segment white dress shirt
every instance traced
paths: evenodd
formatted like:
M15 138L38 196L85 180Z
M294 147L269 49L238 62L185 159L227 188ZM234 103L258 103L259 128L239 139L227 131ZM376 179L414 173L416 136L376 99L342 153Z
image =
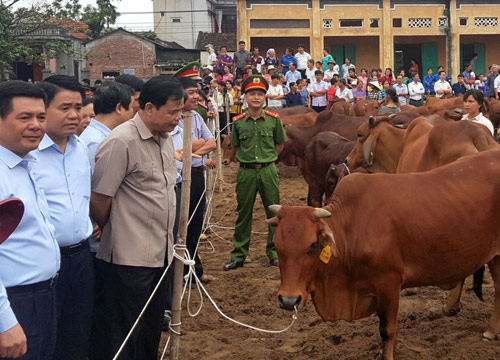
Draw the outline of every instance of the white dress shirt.
M442 90L450 89L451 91L451 87L449 83L450 82L438 80L434 85L434 88L436 93L436 97L439 98L440 98L445 94L438 94L437 91Z
M492 122L487 118L480 112L477 116L471 119L469 119L468 114L464 115L461 120L469 120L473 122L478 123L487 127L493 137L494 135L494 128Z
M419 82L418 83L412 82L408 84L408 88L409 94L411 100L417 101L421 100L423 95L425 91L423 84Z

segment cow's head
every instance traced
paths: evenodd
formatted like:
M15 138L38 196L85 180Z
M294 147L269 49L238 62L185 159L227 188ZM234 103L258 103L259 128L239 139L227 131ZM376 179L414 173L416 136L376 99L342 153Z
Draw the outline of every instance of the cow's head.
M345 163L335 165L331 164L329 169L326 174L325 179L325 199L326 197L325 203L329 203L332 195L337 185L342 178L351 172Z
M225 135L221 135L223 140L221 146L223 154L222 162L222 164L227 165L228 165L232 162L236 162L235 155L235 149L231 146L230 141L230 136Z
M306 304L309 293L314 293L314 281L316 273L319 267L327 265L319 257L328 245L335 258L337 254L335 241L331 230L324 220L332 215L329 211L320 208L272 205L268 208L277 216L266 221L271 226L277 226L274 238L274 244L278 254L281 279L281 284L278 293L278 299L280 307L287 310L293 310ZM329 263L335 260L330 258Z
M405 133L394 134L393 131L403 131L388 124L387 120L391 118L386 116L379 117L370 117L368 121L364 123L358 128L356 144L347 157L347 164L350 169L355 169L359 167L363 167L372 173L394 173L396 169L402 147L402 137ZM379 144L380 149L376 149Z

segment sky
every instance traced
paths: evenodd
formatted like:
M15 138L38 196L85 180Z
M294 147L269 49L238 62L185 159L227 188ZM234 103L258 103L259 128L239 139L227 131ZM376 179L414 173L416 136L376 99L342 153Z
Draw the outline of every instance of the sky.
M114 27L122 27L132 31L138 31L153 30L154 26L153 13L153 0L112 0L113 4L117 6L118 12L123 14L119 16ZM18 4L18 6L28 6L36 2L39 4L40 0L21 0ZM96 5L96 0L80 0L80 4L84 7L88 4ZM45 0L45 2L49 2L51 0Z

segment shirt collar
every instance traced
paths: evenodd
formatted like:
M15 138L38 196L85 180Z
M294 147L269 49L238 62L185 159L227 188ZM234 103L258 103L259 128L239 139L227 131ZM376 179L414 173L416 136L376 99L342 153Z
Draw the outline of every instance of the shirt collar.
M60 151L59 148L50 137L46 134L45 134L42 140L39 145L38 149L42 151L45 150L50 147L54 147L56 149ZM68 141L68 145L73 145L77 141L76 139L76 135L70 135Z
M181 131L181 127L180 129L179 125L178 125L174 128L175 129L170 132L169 133L170 136L174 136L179 133L180 135Z
M0 160L1 160L11 169L15 167L20 164L23 160L27 161L31 161L35 162L37 158L33 157L29 152L24 158L19 157L18 155L14 153L10 150L0 145Z
M463 119L472 120L477 120L483 117L483 115L481 111L478 115L470 119L469 118L469 114L465 114L463 117Z
M96 128L107 134L108 134L112 131L108 127L99 121L93 118L91 121L90 125L91 125Z
M256 119L253 120L259 120L257 119L263 118L265 120L264 114L264 110L261 110L261 115ZM249 112L248 114L249 116L245 119L248 120L251 118L254 119L250 116Z
M143 140L146 140L153 137L152 133L151 132L144 123L139 114L138 112L135 117L131 120L136 124L139 134Z

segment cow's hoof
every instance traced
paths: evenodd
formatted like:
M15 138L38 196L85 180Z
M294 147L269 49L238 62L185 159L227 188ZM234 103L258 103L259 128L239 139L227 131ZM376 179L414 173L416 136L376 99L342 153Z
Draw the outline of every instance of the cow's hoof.
M482 334L482 339L485 341L490 341L497 340L499 336L489 331L487 331Z
M459 304L457 304L449 308L447 306L443 306L443 315L451 317L451 316L455 316L460 312L461 308L461 305Z

